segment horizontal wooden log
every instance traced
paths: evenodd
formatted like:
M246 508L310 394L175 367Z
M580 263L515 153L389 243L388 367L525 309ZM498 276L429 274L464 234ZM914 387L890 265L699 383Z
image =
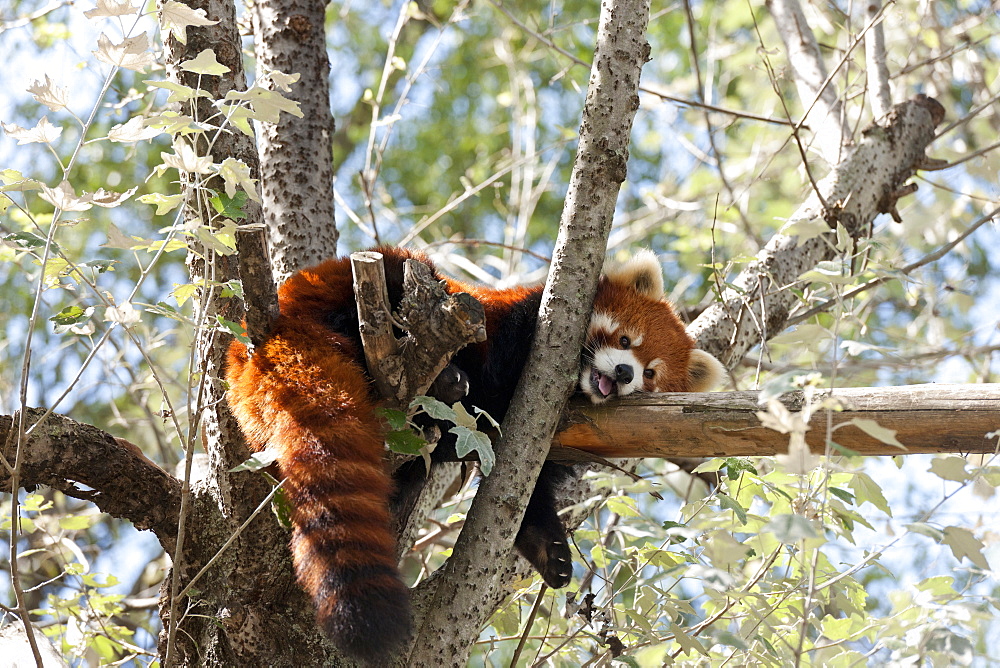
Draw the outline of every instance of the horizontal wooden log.
M766 409L759 404L759 392L727 392L719 393L677 393L634 396L600 406L573 403L553 444L552 459L579 459L579 453L560 451L561 447L576 448L601 457L680 457L763 456L786 453L789 436L762 426L755 413ZM815 453L825 453L828 415L835 427L857 418L873 420L883 427L895 430L897 439L907 448L903 450L879 441L852 424L835 429L832 440L842 447L864 455L893 455L923 453L983 453L997 450L997 438L987 438L986 433L1000 430L1000 384L925 384L908 386L838 389L833 392L844 408L838 411L816 411L805 438ZM805 402L802 392L784 394L779 400L791 411L800 411Z

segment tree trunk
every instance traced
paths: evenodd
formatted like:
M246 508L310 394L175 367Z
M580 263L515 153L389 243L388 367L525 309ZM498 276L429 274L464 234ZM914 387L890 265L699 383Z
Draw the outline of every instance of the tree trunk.
M644 38L650 6L645 0L608 1L602 4L594 63L580 130L580 139L550 271L542 300L534 342L519 388L505 418L494 471L482 481L450 559L438 575L418 587L417 614L422 615L407 666L465 665L472 644L485 620L494 612L503 556L510 552L530 494L546 456L560 414L574 382L587 321L596 290L620 186L625 178L631 127L638 104L638 84L642 65L649 59L649 46Z
M330 65L326 49L325 14L326 2L319 0L300 2L285 0L259 0L253 4L254 50L261 72L279 71L286 74L297 73L300 77L285 96L299 103L303 116L299 119L284 113L275 124L263 124L259 136L261 171L261 191L265 220L270 231L271 262L275 279L279 285L296 271L336 255L338 236L334 215L332 140L335 128L330 109Z
M191 388L190 404L191 426L185 440L188 467L183 481L172 568L161 588L160 614L164 626L158 645L164 665L267 665L280 666L319 665L327 659L330 646L322 642L315 628L310 603L294 582L286 530L274 521L266 505L258 507L272 489L264 477L254 473L230 473L231 468L246 460L249 454L225 401L221 378L229 336L220 336L215 317L239 322L243 306L237 297L223 297L222 284L239 277L236 255L223 255L203 246L188 255L192 281L203 286L194 317L198 327L191 376L200 382ZM223 99L228 92L245 90L241 39L236 26L235 5L224 0L190 0L188 7L204 10L208 19L219 22L214 26L188 27L186 45L171 35L164 40L168 76L175 82L208 92L212 99L199 98L184 105L183 112L202 122L218 124L220 118L212 101ZM249 167L252 179L259 177L259 163L253 139L229 126L206 141L204 136L194 135L188 140L200 155L208 155L215 164L234 157ZM191 192L186 213L189 229L214 232L204 191L197 188L196 175L188 175ZM208 48L229 71L219 76L194 74L179 66ZM192 457L197 446L202 443L209 457L209 476L194 484L190 479ZM261 206L249 199L244 207L247 224L260 224ZM280 637L270 631L281 627Z

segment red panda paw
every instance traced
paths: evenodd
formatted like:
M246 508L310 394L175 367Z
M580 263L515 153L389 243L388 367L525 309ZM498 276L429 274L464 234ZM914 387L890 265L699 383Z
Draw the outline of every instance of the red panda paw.
M572 576L572 556L564 534L557 538L545 535L539 526L523 525L515 541L515 546L524 558L528 560L549 587L556 589L563 588L570 583Z
M450 405L463 399L469 392L469 385L468 376L464 371L454 364L448 364L441 372L428 390L428 395Z

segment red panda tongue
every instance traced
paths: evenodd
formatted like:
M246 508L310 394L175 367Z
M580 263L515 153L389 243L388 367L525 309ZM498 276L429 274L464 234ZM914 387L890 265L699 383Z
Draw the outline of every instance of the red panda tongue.
M598 388L601 394L606 397L612 392L614 384L612 380L604 374L598 373Z

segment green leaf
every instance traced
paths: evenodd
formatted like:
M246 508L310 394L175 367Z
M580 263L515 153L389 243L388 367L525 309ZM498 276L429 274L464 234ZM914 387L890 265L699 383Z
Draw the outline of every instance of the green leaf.
M419 454L422 448L426 445L426 441L408 428L405 428L397 430L393 430L386 433L385 438L386 442L392 451L397 452L402 454L415 455Z
M271 509L280 524L287 529L292 528L291 517L293 507L284 489L282 488L277 490L272 498Z
M855 501L855 496L849 492L845 490L839 488L833 487L828 487L829 492L847 503L853 504Z
M476 413L477 417L485 417L491 424L495 428L500 432L500 423L495 419L485 410L475 406L473 408Z
M784 331L771 339L771 344L792 345L801 344L812 345L819 341L826 340L832 338L831 332L820 325L806 323ZM779 377L774 380L779 380L788 385L788 389L781 389L778 393L791 389L790 381L792 375L800 375L797 373ZM765 384L766 391L769 384ZM773 390L769 391L774 394Z
M801 244L810 239L820 235L832 232L830 225L820 217L816 217L804 218L788 222L781 228L780 233L789 236L799 236L798 243Z
M3 237L4 241L20 246L27 249L40 248L44 247L46 240L44 237L28 232L14 232ZM57 248L54 243L52 248Z
M928 578L914 585L918 590L930 593L932 596L950 598L956 597L957 593L953 586L955 581L954 577L941 575Z
M964 482L971 477L968 471L966 471L966 462L965 458L957 456L950 456L946 457L933 459L928 470L932 473L945 480Z
M22 534L29 534L34 532L36 528L34 521L30 518L24 517L22 516L19 521L20 523L20 530ZM13 525L9 519L4 519L0 524L0 530L10 531Z
M943 541L951 550L956 559L960 561L963 557L967 558L978 567L989 571L989 565L982 552L984 545L969 529L955 526L949 526L944 528L944 537Z
M175 0L169 0L161 5L160 16L161 29L167 30L182 44L187 44L186 30L187 26L202 26L215 25L219 21L207 20L205 9L195 9Z
M157 206L155 215L163 215L171 211L183 203L184 199L184 194L165 195L160 193L144 194L137 199L141 202Z
M48 319L58 326L66 327L77 324L88 319L94 308L85 309L74 305L63 309L53 316Z
M674 634L674 638L680 646L683 652L689 654L698 653L707 656L707 651L697 638L689 635L679 626L672 623L669 630Z
M773 533L778 540L786 544L794 544L802 540L816 537L816 532L811 522L799 514L781 514L774 516L761 530Z
M856 451L841 445L833 441L828 441L830 447L837 453L847 457L854 457L859 456L859 453Z
M0 192L11 192L33 190L38 190L41 186L37 180L25 178L22 173L17 170L8 168L0 170Z
M635 500L626 496L616 496L608 499L606 505L611 511L622 517L639 517L641 514L637 507Z
M520 608L515 605L502 606L490 619L490 624L503 636L513 636L519 632L521 623L520 616Z
M95 635L91 637L89 645L102 659L102 663L109 663L115 660L123 647L118 643L104 635Z
M423 410L429 416L434 419L450 422L457 425L459 419L454 409L438 399L425 395L418 395L410 402L410 408Z
M868 502L891 517L892 513L879 485L867 474L862 472L856 472L852 478L849 484L856 496L858 506Z
M35 512L42 511L52 508L54 504L51 500L47 500L42 496L38 494L28 494L20 505L21 505L22 510Z
M304 117L298 102L289 99L277 91L254 86L246 91L230 90L225 97L226 101L249 102L253 108L251 117L262 122L277 123L281 112L288 113L299 118ZM219 105L225 112L230 113L231 105Z
M464 427L471 431L478 431L478 420L468 412L464 405L460 403L456 403L452 408L455 415L454 419L454 423L458 426Z
M269 466L275 462L279 453L274 449L268 448L260 452L254 454L244 462L232 468L229 472L250 471L258 471Z
M855 277L848 272L842 262L836 261L821 261L812 269L805 272L798 277L798 280L809 283L824 283L844 285L851 283L855 281Z
M725 460L720 458L710 458L698 465L691 473L714 472L720 470L725 464Z
M870 436L883 443L905 450L908 449L896 439L896 430L889 429L881 426L874 420L862 418L853 418L847 423L854 425Z
M726 494L721 492L717 492L717 496L721 507L727 510L731 510L736 514L737 518L741 525L747 525L747 514L745 509L735 500Z
M473 451L478 451L480 466L483 475L489 475L495 462L495 456L490 439L485 433L472 430L464 426L451 427L450 432L455 434L457 438L455 447L458 457L464 457ZM457 407L462 405L456 403Z
M229 72L230 68L219 63L213 50L209 49L205 49L198 54L194 59L186 61L180 64L181 69L187 71L197 74L218 76Z
M868 622L858 615L852 615L842 618L835 618L831 616L824 617L821 622L821 627L823 635L832 640L840 641L850 639L868 626Z
M111 574L91 573L82 573L80 576L85 585L90 587L101 588L118 585L119 581L117 577ZM104 577L105 581L102 583L97 580L98 577Z
M251 177L251 169L240 160L230 157L223 160L219 165L218 174L225 180L225 194L231 198L235 198L242 190L244 203L247 197L260 203L260 198L257 192L256 180ZM243 204L240 203L241 214Z
M738 479L745 470L757 476L758 472L749 458L742 458L730 457L724 459L724 465L726 470L726 474L729 479L734 480Z
M243 191L235 191L232 197L222 192L210 198L209 201L217 213L229 219L236 221L246 218L247 215L244 210L248 197L247 193Z
M234 279L221 284L221 297L226 298L237 297L235 298L243 299L243 292L242 283L239 279Z
M227 320L217 315L217 320L222 327L227 330L241 343L245 345L249 344L250 340L246 334L245 328L239 323Z
M917 522L904 525L907 530L913 533L926 536L938 542L943 542L944 534L942 530L929 524L922 522Z
M188 250L189 248L187 241L175 238L168 240L157 240L146 243L138 242L131 248L134 250L143 250L152 253L158 252L162 249L164 253L179 250Z
M171 305L161 301L154 305L146 305L146 311L156 315L170 318L189 325L192 324L183 314Z
M590 553L591 558L596 568L602 569L607 567L609 561L607 557L605 548L599 542L591 548Z
M193 235L209 249L222 256L228 256L235 253L235 240L233 235L224 227L218 230L212 230L207 227L199 227Z
M407 428L407 416L405 412L397 409L385 408L381 408L375 412L388 423L391 430L398 431Z
M198 290L198 286L189 283L187 284L175 284L174 289L170 292L179 306L183 306L186 301L196 294Z

